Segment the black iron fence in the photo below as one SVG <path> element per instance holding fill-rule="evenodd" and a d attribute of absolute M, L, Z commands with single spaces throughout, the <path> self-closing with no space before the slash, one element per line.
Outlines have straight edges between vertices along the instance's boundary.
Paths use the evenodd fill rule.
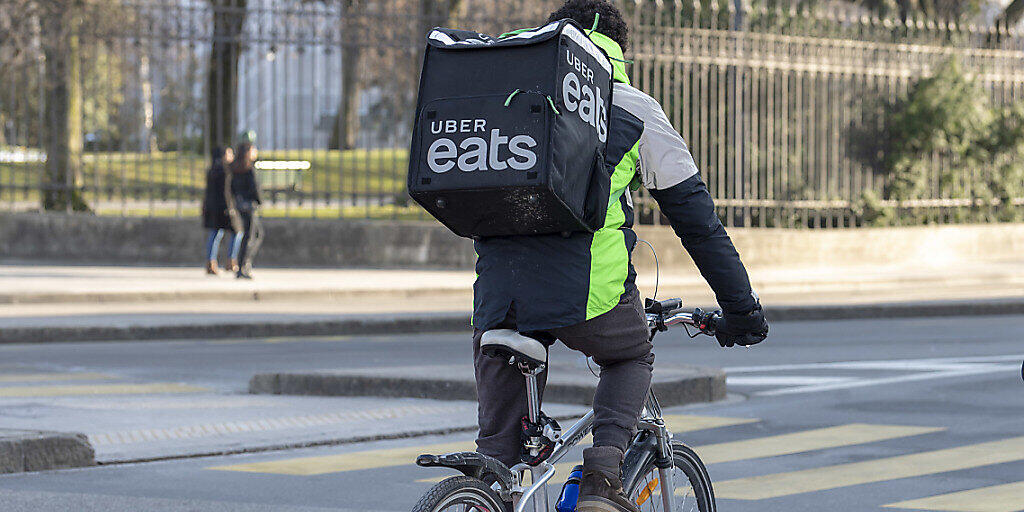
<path fill-rule="evenodd" d="M 408 140 L 424 34 L 434 25 L 458 26 L 493 33 L 542 23 L 557 0 L 90 0 L 82 3 L 12 0 L 0 5 L 0 208 L 83 210 L 115 215 L 197 215 L 211 147 L 234 143 L 241 132 L 255 131 L 265 215 L 411 219 L 426 218 L 404 192 Z M 1017 158 L 1024 117 L 1015 107 L 1024 93 L 1024 55 L 1019 34 L 975 17 L 963 22 L 886 18 L 844 2 L 795 2 L 770 2 L 622 0 L 631 28 L 632 82 L 658 99 L 687 142 L 729 226 L 822 227 L 1016 220 L 1024 200 L 1024 158 Z M 641 222 L 660 222 L 654 205 L 641 191 L 636 194 Z"/>

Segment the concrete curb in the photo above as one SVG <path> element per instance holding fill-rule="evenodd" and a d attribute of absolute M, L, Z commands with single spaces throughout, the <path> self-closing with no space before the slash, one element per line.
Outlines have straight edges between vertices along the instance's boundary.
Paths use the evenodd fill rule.
<path fill-rule="evenodd" d="M 0 329 L 0 344 L 88 341 L 130 341 L 153 340 L 254 338 L 262 337 L 394 334 L 465 331 L 470 328 L 470 315 L 465 313 L 451 314 L 427 314 L 415 316 L 383 318 L 348 318 L 331 321 L 263 322 L 160 325 L 153 326 L 97 327 L 49 326 Z"/>
<path fill-rule="evenodd" d="M 51 326 L 0 328 L 0 343 L 27 343 L 93 341 L 137 341 L 150 340 L 247 338 L 293 336 L 467 332 L 470 328 L 468 313 L 432 313 L 397 317 L 345 318 L 331 321 L 317 320 L 289 322 L 237 322 L 217 324 L 179 324 L 99 327 Z M 768 318 L 774 321 L 823 320 L 952 316 L 1024 315 L 1024 298 L 1008 299 L 884 303 L 843 305 L 816 305 L 770 306 L 765 309 Z"/>
<path fill-rule="evenodd" d="M 264 301 L 317 300 L 402 298 L 471 297 L 471 292 L 463 288 L 367 289 L 257 290 L 202 290 L 161 292 L 157 291 L 135 292 L 53 293 L 0 293 L 0 305 L 17 304 L 106 303 L 133 302 L 206 301 Z"/>
<path fill-rule="evenodd" d="M 444 377 L 405 376 L 403 369 L 377 369 L 324 372 L 294 373 L 265 373 L 253 375 L 249 384 L 249 392 L 255 394 L 275 394 L 337 396 L 367 396 L 420 398 L 442 400 L 476 400 L 476 387 L 472 376 L 453 376 L 444 370 L 432 371 L 427 367 L 418 373 L 433 373 Z M 656 375 L 652 387 L 664 407 L 720 400 L 726 397 L 726 375 L 721 369 L 692 366 L 665 377 Z M 597 380 L 588 374 L 566 375 L 555 368 L 544 391 L 544 400 L 555 403 L 591 405 Z"/>
<path fill-rule="evenodd" d="M 0 430 L 0 473 L 15 473 L 91 466 L 96 465 L 93 448 L 84 434 L 18 430 Z"/>

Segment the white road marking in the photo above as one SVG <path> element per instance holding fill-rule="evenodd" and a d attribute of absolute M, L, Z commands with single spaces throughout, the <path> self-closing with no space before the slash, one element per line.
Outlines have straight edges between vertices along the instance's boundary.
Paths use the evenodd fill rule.
<path fill-rule="evenodd" d="M 1020 361 L 1024 360 L 1024 354 L 1008 355 L 947 358 L 859 361 L 753 366 L 725 368 L 729 384 L 755 386 L 785 386 L 780 388 L 761 391 L 754 394 L 762 396 L 774 396 L 827 391 L 956 377 L 1008 371 L 1020 372 Z M 877 377 L 778 375 L 742 375 L 746 374 L 800 371 L 805 370 L 820 370 L 908 372 L 914 373 Z"/>
<path fill-rule="evenodd" d="M 860 380 L 854 377 L 824 377 L 808 376 L 786 375 L 775 376 L 771 375 L 731 376 L 727 376 L 727 383 L 731 385 L 762 386 L 803 386 L 835 384 Z"/>
<path fill-rule="evenodd" d="M 770 390 L 756 393 L 761 396 L 773 396 L 847 389 L 887 384 L 911 382 L 990 373 L 1009 370 L 1020 371 L 1018 366 L 1001 365 L 993 367 L 989 366 L 969 370 L 929 372 L 883 378 L 857 380 L 852 382 L 795 387 Z"/>
<path fill-rule="evenodd" d="M 948 358 L 877 360 L 794 364 L 730 367 L 723 368 L 728 374 L 743 373 L 753 373 L 771 371 L 830 369 L 869 369 L 892 370 L 894 364 L 911 365 L 917 366 L 930 364 L 946 370 L 949 364 L 968 363 L 988 363 L 1024 361 L 1024 354 L 1013 354 L 1011 355 L 964 357 Z"/>

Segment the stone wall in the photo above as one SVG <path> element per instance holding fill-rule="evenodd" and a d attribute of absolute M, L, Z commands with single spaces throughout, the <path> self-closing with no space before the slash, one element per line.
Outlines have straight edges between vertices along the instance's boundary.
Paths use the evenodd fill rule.
<path fill-rule="evenodd" d="M 749 267 L 775 267 L 878 264 L 891 265 L 922 263 L 965 263 L 964 272 L 969 272 L 971 263 L 1003 259 L 1019 259 L 1024 252 L 1024 223 L 927 227 L 809 230 L 763 229 L 733 229 L 729 231 Z M 206 233 L 197 219 L 109 217 L 73 214 L 0 213 L 0 258 L 11 260 L 38 260 L 80 263 L 109 263 L 155 265 L 202 265 Z M 433 222 L 364 221 L 305 219 L 264 219 L 266 237 L 257 261 L 257 266 L 417 268 L 471 268 L 475 257 L 471 241 L 453 235 L 445 227 Z M 656 247 L 663 268 L 691 265 L 673 232 L 668 227 L 639 227 L 638 234 Z M 652 268 L 654 260 L 643 244 L 634 252 L 637 267 Z M 228 241 L 222 242 L 222 253 L 228 249 Z"/>

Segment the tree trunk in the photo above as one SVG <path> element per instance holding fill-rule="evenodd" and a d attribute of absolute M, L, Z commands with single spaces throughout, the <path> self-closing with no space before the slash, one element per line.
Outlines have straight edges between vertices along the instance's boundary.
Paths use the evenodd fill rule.
<path fill-rule="evenodd" d="M 417 69 L 421 71 L 425 46 L 425 39 L 429 31 L 438 26 L 449 28 L 452 24 L 457 22 L 462 0 L 419 0 L 419 28 L 417 33 L 415 62 Z"/>
<path fill-rule="evenodd" d="M 994 21 L 997 28 L 987 39 L 987 46 L 991 48 L 996 48 L 1002 43 L 1007 31 L 1017 26 L 1024 17 L 1024 0 L 1013 0 Z"/>
<path fill-rule="evenodd" d="M 154 127 L 154 105 L 152 81 L 152 75 L 149 62 L 149 58 L 146 53 L 142 53 L 138 72 L 141 85 L 143 112 L 143 118 L 142 129 L 140 135 L 140 150 L 145 152 L 154 153 L 158 151 L 158 143 Z"/>
<path fill-rule="evenodd" d="M 216 146 L 225 147 L 230 146 L 234 139 L 238 118 L 237 110 L 238 94 L 238 65 L 241 52 L 241 37 L 246 16 L 247 0 L 210 0 L 213 11 L 213 29 L 211 50 L 207 75 L 206 93 L 207 103 L 207 140 L 210 147 Z"/>
<path fill-rule="evenodd" d="M 346 0 L 342 2 L 341 23 L 342 41 L 341 58 L 341 95 L 328 149 L 348 150 L 356 147 L 360 126 L 359 112 L 358 112 L 361 88 L 359 77 L 359 69 L 362 58 L 362 46 L 364 40 L 361 28 L 366 20 L 362 19 L 361 2 L 354 0 Z"/>
<path fill-rule="evenodd" d="M 73 6 L 58 12 L 47 13 L 43 20 L 47 37 L 43 38 L 45 63 L 44 70 L 44 102 L 45 136 L 44 143 L 47 157 L 43 182 L 42 205 L 45 210 L 83 211 L 89 210 L 83 196 L 82 156 L 83 148 L 82 119 L 82 91 L 80 61 L 79 32 L 81 19 Z"/>
<path fill-rule="evenodd" d="M 359 108 L 360 94 L 359 74 L 358 70 L 362 55 L 360 48 L 353 45 L 342 49 L 342 93 L 338 108 L 337 117 L 331 141 L 330 149 L 350 150 L 356 147 L 358 135 L 360 130 Z"/>
<path fill-rule="evenodd" d="M 1024 17 L 1024 0 L 1013 0 L 1005 9 L 999 18 L 1009 28 L 1015 27 Z"/>

